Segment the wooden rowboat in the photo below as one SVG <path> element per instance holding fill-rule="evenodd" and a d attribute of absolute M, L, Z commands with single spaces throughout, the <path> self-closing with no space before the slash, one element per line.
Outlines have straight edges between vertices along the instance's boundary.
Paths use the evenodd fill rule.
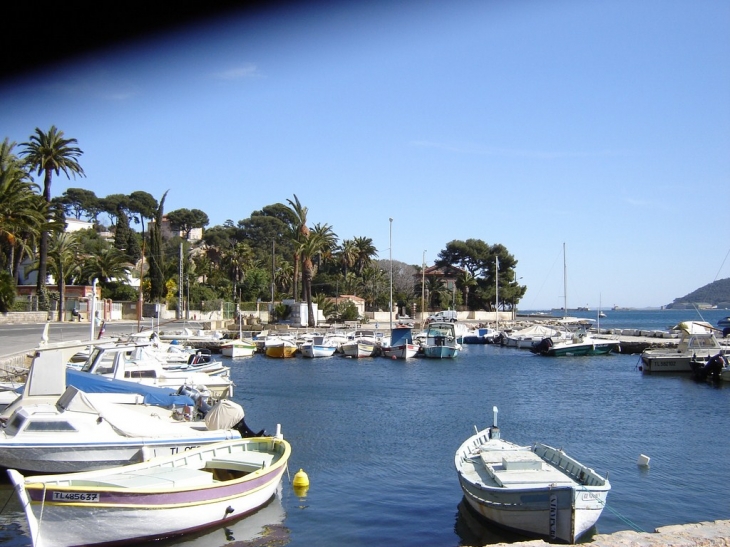
<path fill-rule="evenodd" d="M 268 503 L 275 493 L 285 469 L 291 452 L 290 444 L 280 435 L 272 437 L 259 437 L 222 442 L 136 464 L 95 471 L 53 475 L 24 476 L 12 468 L 8 473 L 25 512 L 34 547 L 66 547 L 112 543 L 121 544 L 174 536 L 220 524 L 243 517 Z"/>

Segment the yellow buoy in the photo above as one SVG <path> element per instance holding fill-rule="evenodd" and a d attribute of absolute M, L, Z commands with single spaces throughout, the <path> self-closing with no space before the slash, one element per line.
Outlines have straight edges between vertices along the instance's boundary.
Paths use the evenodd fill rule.
<path fill-rule="evenodd" d="M 301 468 L 294 476 L 292 485 L 295 487 L 301 488 L 309 486 L 309 480 L 307 475 Z"/>

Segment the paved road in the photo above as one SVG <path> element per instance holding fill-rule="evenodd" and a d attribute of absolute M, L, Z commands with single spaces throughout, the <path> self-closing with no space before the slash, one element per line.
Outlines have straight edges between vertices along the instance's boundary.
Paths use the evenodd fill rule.
<path fill-rule="evenodd" d="M 46 324 L 9 324 L 0 326 L 0 357 L 32 349 L 39 344 Z M 53 342 L 61 341 L 84 340 L 90 339 L 91 335 L 89 323 L 50 323 L 49 340 Z M 114 336 L 132 333 L 137 331 L 137 321 L 120 321 L 107 323 L 105 330 L 105 336 Z"/>

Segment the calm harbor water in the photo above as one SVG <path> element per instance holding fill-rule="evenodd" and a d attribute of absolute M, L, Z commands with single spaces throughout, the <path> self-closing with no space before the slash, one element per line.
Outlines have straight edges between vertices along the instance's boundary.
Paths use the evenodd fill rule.
<path fill-rule="evenodd" d="M 643 375 L 638 369 L 639 355 L 547 358 L 512 348 L 470 345 L 453 361 L 417 359 L 408 362 L 377 359 L 354 360 L 346 358 L 270 360 L 260 355 L 230 362 L 237 387 L 236 400 L 244 406 L 249 426 L 273 431 L 279 422 L 293 449 L 289 477 L 282 486 L 280 497 L 253 518 L 205 534 L 156 543 L 163 546 L 224 545 L 357 546 L 452 547 L 518 539 L 485 526 L 460 507 L 462 498 L 453 464 L 454 451 L 474 430 L 490 424 L 493 406 L 499 406 L 499 424 L 504 438 L 525 445 L 537 440 L 563 448 L 573 457 L 610 477 L 612 487 L 607 506 L 597 524 L 597 532 L 606 533 L 633 528 L 648 531 L 666 525 L 730 518 L 728 450 L 727 421 L 730 408 L 730 385 L 700 384 L 685 376 Z M 682 320 L 699 319 L 695 311 L 609 311 L 600 325 L 661 330 Z M 7 485 L 0 493 L 0 545 L 29 546 L 18 504 Z M 304 496 L 296 496 L 289 481 L 300 468 L 306 471 L 312 484 Z M 701 314 L 713 324 L 730 311 L 714 310 Z M 640 453 L 651 457 L 649 469 L 636 465 Z M 612 314 L 622 314 L 617 325 L 609 325 Z"/>

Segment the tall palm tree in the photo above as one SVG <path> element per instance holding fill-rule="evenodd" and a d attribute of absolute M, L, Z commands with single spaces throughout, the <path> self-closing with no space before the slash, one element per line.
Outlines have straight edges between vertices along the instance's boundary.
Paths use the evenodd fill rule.
<path fill-rule="evenodd" d="M 231 249 L 224 254 L 223 259 L 223 266 L 227 271 L 233 282 L 233 293 L 234 299 L 237 298 L 237 288 L 244 280 L 246 270 L 252 267 L 254 263 L 254 253 L 248 243 L 238 243 Z"/>
<path fill-rule="evenodd" d="M 294 201 L 287 199 L 291 211 L 296 219 L 290 227 L 290 237 L 294 246 L 293 267 L 294 268 L 293 279 L 294 290 L 293 295 L 295 301 L 299 299 L 298 282 L 302 246 L 304 242 L 309 236 L 310 231 L 306 224 L 307 222 L 308 207 L 303 207 L 295 193 L 294 196 Z"/>
<path fill-rule="evenodd" d="M 471 288 L 477 286 L 477 282 L 474 276 L 467 270 L 462 270 L 458 275 L 456 281 L 456 286 L 461 289 L 463 296 L 464 304 L 468 309 L 469 301 L 469 294 Z"/>
<path fill-rule="evenodd" d="M 372 239 L 368 237 L 354 237 L 354 244 L 357 250 L 356 253 L 356 258 L 355 265 L 359 274 L 362 275 L 365 268 L 371 264 L 374 257 L 377 257 L 377 249 L 373 244 Z"/>
<path fill-rule="evenodd" d="M 76 146 L 77 139 L 65 139 L 63 131 L 58 130 L 55 126 L 51 126 L 47 133 L 36 127 L 35 134 L 30 136 L 30 141 L 21 144 L 25 149 L 21 152 L 31 170 L 36 170 L 39 176 L 44 175 L 44 187 L 43 196 L 47 203 L 51 203 L 51 187 L 53 173 L 57 175 L 62 171 L 67 177 L 79 175 L 85 176 L 84 172 L 77 160 L 84 152 Z M 44 298 L 47 269 L 48 230 L 44 229 L 40 235 L 39 265 L 37 287 L 39 297 Z"/>
<path fill-rule="evenodd" d="M 343 267 L 345 278 L 350 270 L 353 268 L 357 260 L 358 251 L 354 240 L 350 239 L 346 239 L 342 241 L 338 251 L 339 264 Z"/>
<path fill-rule="evenodd" d="M 331 230 L 322 230 L 311 232 L 301 246 L 302 268 L 302 281 L 304 293 L 308 309 L 308 327 L 316 327 L 316 319 L 314 315 L 312 291 L 312 280 L 315 274 L 315 267 L 313 263 L 313 258 L 325 249 L 332 243 L 328 236 Z"/>
<path fill-rule="evenodd" d="M 65 294 L 65 287 L 68 280 L 81 273 L 81 267 L 78 256 L 81 247 L 76 233 L 64 233 L 55 233 L 50 239 L 48 253 L 48 270 L 53 274 L 57 281 L 59 297 L 58 319 L 59 323 L 63 321 Z"/>

